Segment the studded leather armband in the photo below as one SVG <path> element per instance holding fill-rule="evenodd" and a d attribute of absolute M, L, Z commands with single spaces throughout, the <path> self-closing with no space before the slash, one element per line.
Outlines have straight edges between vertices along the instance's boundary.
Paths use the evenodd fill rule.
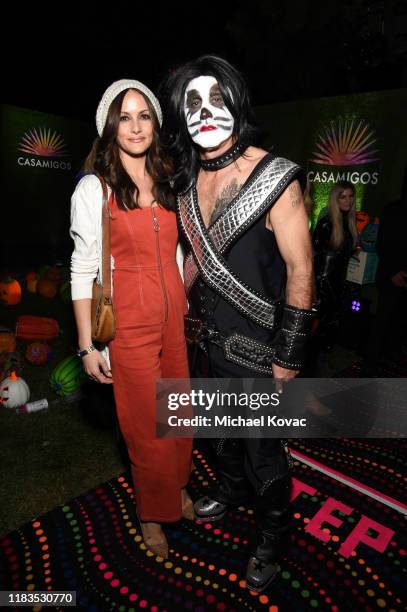
<path fill-rule="evenodd" d="M 287 304 L 283 308 L 283 312 L 281 322 L 281 326 L 276 335 L 273 345 L 275 351 L 273 362 L 282 367 L 288 369 L 297 370 L 303 367 L 305 359 L 305 348 L 307 340 L 311 332 L 312 322 L 316 311 L 298 308 Z"/>

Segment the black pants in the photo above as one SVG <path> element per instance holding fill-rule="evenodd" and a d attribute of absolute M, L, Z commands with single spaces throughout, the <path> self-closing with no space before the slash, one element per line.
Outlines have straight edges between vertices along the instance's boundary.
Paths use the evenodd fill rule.
<path fill-rule="evenodd" d="M 222 503 L 229 504 L 238 504 L 253 498 L 257 531 L 255 555 L 268 561 L 277 557 L 281 547 L 281 538 L 288 530 L 291 522 L 290 503 L 291 480 L 289 459 L 284 441 L 273 438 L 252 438 L 242 439 L 231 438 L 210 440 L 216 459 L 216 467 L 219 479 L 218 484 L 210 493 L 211 497 Z M 194 354 L 194 367 L 191 375 L 196 378 L 262 378 L 266 377 L 225 360 L 221 347 L 208 343 L 208 355 L 196 347 Z"/>

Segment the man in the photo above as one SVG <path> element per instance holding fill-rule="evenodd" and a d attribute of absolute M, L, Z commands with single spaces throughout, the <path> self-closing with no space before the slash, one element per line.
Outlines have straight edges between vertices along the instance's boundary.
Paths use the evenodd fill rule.
<path fill-rule="evenodd" d="M 185 283 L 190 306 L 187 328 L 197 347 L 191 375 L 233 378 L 260 377 L 290 378 L 297 374 L 302 363 L 304 342 L 311 325 L 312 259 L 307 217 L 298 180 L 303 178 L 300 168 L 288 160 L 273 157 L 253 144 L 256 136 L 246 85 L 240 73 L 226 61 L 214 56 L 204 56 L 183 66 L 169 77 L 163 92 L 167 108 L 164 136 L 175 162 L 174 186 L 178 196 L 179 219 L 189 250 L 184 261 Z M 279 439 L 215 440 L 219 483 L 215 490 L 195 503 L 196 517 L 204 522 L 221 519 L 229 507 L 243 503 L 254 488 L 257 534 L 256 543 L 248 564 L 246 577 L 248 587 L 259 592 L 265 589 L 278 572 L 277 560 L 290 522 L 289 496 L 290 492 L 289 458 L 286 446 Z"/>

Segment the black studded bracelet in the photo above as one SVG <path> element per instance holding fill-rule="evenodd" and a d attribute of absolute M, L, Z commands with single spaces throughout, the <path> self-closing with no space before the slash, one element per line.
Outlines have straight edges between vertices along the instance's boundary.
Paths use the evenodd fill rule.
<path fill-rule="evenodd" d="M 283 312 L 281 320 L 281 325 L 273 342 L 273 347 L 275 351 L 273 362 L 282 367 L 288 369 L 297 370 L 303 367 L 305 359 L 305 350 L 306 344 L 311 332 L 313 319 L 315 315 L 315 310 L 302 309 L 286 304 L 283 308 Z"/>

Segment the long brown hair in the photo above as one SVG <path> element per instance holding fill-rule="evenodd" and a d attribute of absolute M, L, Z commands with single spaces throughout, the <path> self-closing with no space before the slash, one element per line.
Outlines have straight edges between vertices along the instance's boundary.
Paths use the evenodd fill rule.
<path fill-rule="evenodd" d="M 100 174 L 111 188 L 119 208 L 125 210 L 139 208 L 139 189 L 126 171 L 120 158 L 119 150 L 116 141 L 123 100 L 129 89 L 123 91 L 114 99 L 109 108 L 105 125 L 102 136 L 95 139 L 91 150 L 84 163 L 84 172 Z M 139 90 L 133 89 L 143 96 L 148 107 L 153 124 L 153 139 L 146 155 L 146 169 L 153 181 L 152 193 L 155 199 L 160 205 L 167 209 L 173 210 L 175 206 L 175 199 L 169 184 L 169 178 L 172 174 L 172 163 L 170 159 L 163 151 L 161 147 L 159 133 L 159 124 L 154 108 L 148 98 Z"/>
<path fill-rule="evenodd" d="M 306 186 L 303 195 L 303 199 L 306 212 L 309 219 L 311 219 L 315 205 L 311 194 L 312 188 L 312 184 L 309 179 L 307 179 Z"/>
<path fill-rule="evenodd" d="M 353 184 L 347 181 L 339 181 L 330 190 L 328 202 L 328 214 L 332 225 L 332 229 L 330 241 L 330 246 L 334 249 L 338 249 L 342 246 L 344 239 L 343 225 L 342 216 L 339 205 L 339 196 L 344 190 L 349 189 L 353 192 L 354 198 L 354 202 L 352 207 L 349 211 L 347 217 L 348 227 L 353 239 L 353 247 L 355 248 L 357 243 L 356 214 L 356 199 L 355 188 Z"/>

